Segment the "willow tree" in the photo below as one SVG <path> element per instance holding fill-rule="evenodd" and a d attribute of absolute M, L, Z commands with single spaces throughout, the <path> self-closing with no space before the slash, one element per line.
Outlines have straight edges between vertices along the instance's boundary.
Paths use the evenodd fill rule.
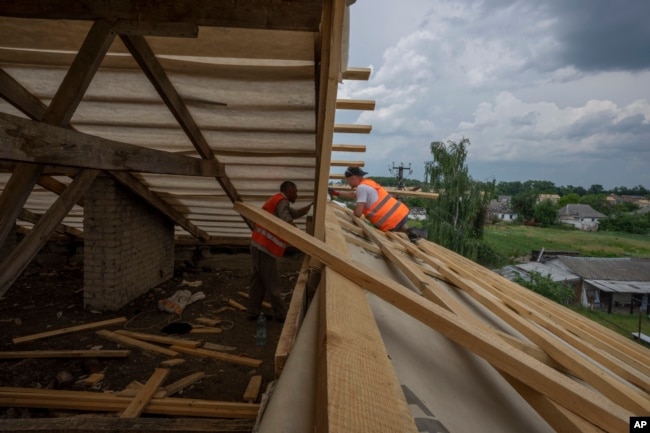
<path fill-rule="evenodd" d="M 437 141 L 431 143 L 432 160 L 425 164 L 426 177 L 433 190 L 439 193 L 439 199 L 430 201 L 428 225 L 428 235 L 429 239 L 466 257 L 484 264 L 488 264 L 494 261 L 492 250 L 482 242 L 483 230 L 487 212 L 487 207 L 495 191 L 495 181 L 487 182 L 474 181 L 469 174 L 468 168 L 465 162 L 467 155 L 467 149 L 470 144 L 469 139 L 464 138 L 457 143 L 449 140 L 445 143 Z"/>

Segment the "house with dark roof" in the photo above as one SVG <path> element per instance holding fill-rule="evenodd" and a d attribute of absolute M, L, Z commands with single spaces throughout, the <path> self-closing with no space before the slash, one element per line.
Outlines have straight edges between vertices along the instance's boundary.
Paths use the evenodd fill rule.
<path fill-rule="evenodd" d="M 650 293 L 650 260 L 644 259 L 620 258 L 599 258 L 562 256 L 557 259 L 562 263 L 574 274 L 581 278 L 581 296 L 583 305 L 606 309 L 611 313 L 613 307 L 620 306 L 630 306 L 631 313 L 635 303 L 644 305 L 644 310 L 648 313 L 648 297 Z"/>
<path fill-rule="evenodd" d="M 498 220 L 508 222 L 512 222 L 516 220 L 518 215 L 511 207 L 511 196 L 499 196 L 498 199 L 493 199 L 488 205 L 488 217 L 490 221 Z"/>
<path fill-rule="evenodd" d="M 583 204 L 568 204 L 559 209 L 558 214 L 558 218 L 560 222 L 573 225 L 575 227 L 581 230 L 590 231 L 598 231 L 598 221 L 607 216 L 593 209 L 591 206 Z"/>

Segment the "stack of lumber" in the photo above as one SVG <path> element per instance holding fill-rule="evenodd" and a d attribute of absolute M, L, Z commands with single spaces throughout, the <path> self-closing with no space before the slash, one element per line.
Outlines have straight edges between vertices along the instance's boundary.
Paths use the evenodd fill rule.
<path fill-rule="evenodd" d="M 347 210 L 328 204 L 325 240 L 318 240 L 252 206 L 236 202 L 235 209 L 246 217 L 272 231 L 323 265 L 323 278 L 319 291 L 319 336 L 315 425 L 319 431 L 418 431 L 397 375 L 393 370 L 367 300 L 369 293 L 430 328 L 468 354 L 482 360 L 538 418 L 547 424 L 541 431 L 582 432 L 627 432 L 630 417 L 650 415 L 650 353 L 646 348 L 508 280 L 489 270 L 424 239 L 411 244 L 402 234 L 378 232 Z M 349 254 L 348 246 L 360 248 L 384 261 L 399 278 L 388 277 Z M 490 393 L 477 383 L 477 392 Z M 441 395 L 452 390 L 439 389 Z"/>

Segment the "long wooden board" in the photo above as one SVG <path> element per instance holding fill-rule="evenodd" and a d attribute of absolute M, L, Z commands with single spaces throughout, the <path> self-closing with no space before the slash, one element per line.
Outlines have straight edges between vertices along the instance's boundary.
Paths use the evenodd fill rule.
<path fill-rule="evenodd" d="M 45 332 L 16 338 L 12 339 L 13 343 L 15 344 L 32 341 L 39 339 L 81 331 L 96 328 L 122 324 L 128 320 L 124 317 L 117 318 L 102 321 L 89 323 Z"/>

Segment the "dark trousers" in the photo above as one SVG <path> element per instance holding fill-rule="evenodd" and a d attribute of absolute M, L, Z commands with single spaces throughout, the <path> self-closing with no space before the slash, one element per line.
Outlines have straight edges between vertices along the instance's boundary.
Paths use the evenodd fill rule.
<path fill-rule="evenodd" d="M 250 246 L 250 250 L 252 261 L 252 269 L 249 287 L 248 312 L 248 316 L 258 316 L 262 310 L 262 303 L 267 292 L 268 292 L 274 315 L 277 319 L 286 317 L 287 307 L 281 296 L 281 291 L 282 287 L 277 265 L 277 261 L 275 257 L 260 250 L 254 246 Z"/>

